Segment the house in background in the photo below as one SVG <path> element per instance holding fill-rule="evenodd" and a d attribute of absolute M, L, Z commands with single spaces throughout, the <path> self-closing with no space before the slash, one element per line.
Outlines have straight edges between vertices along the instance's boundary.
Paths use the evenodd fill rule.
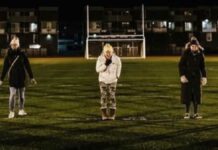
<path fill-rule="evenodd" d="M 28 8 L 16 8 L 0 7 L 0 42 L 1 56 L 5 55 L 6 50 L 12 37 L 16 34 L 20 39 L 21 48 L 26 51 L 29 56 L 48 56 L 57 55 L 58 51 L 58 14 L 58 7 L 50 7 Z"/>
<path fill-rule="evenodd" d="M 218 7 L 216 6 L 211 7 L 207 6 L 187 7 L 177 7 L 163 6 L 159 7 L 155 6 L 151 7 L 147 6 L 145 8 L 145 26 L 146 48 L 146 53 L 150 55 L 165 55 L 163 54 L 170 55 L 180 55 L 184 48 L 185 43 L 189 40 L 192 35 L 196 36 L 202 45 L 205 49 L 205 53 L 210 54 L 218 54 L 218 43 L 216 42 L 218 39 Z"/>
<path fill-rule="evenodd" d="M 88 6 L 87 4 L 86 9 L 86 38 L 86 45 L 85 56 L 87 59 L 99 56 L 105 43 L 110 43 L 114 48 L 115 53 L 121 57 L 141 58 L 145 58 L 145 50 L 144 27 L 143 21 L 144 17 L 144 7 L 143 5 L 128 7 L 120 8 L 97 6 Z"/>
<path fill-rule="evenodd" d="M 93 56 L 98 56 L 104 44 L 109 42 L 113 45 L 116 53 L 122 57 L 140 57 L 140 54 L 153 55 L 180 55 L 184 50 L 185 43 L 189 41 L 191 36 L 196 36 L 201 44 L 205 49 L 205 53 L 210 54 L 218 54 L 218 6 L 190 6 L 184 7 L 162 5 L 160 6 L 155 6 L 143 5 L 143 8 L 137 6 L 127 7 L 124 6 L 115 8 L 114 7 L 90 6 L 86 10 L 87 14 L 86 45 L 86 58 Z M 138 42 L 140 34 L 145 39 L 145 43 Z M 146 47 L 142 49 L 145 53 L 140 50 L 144 46 Z"/>

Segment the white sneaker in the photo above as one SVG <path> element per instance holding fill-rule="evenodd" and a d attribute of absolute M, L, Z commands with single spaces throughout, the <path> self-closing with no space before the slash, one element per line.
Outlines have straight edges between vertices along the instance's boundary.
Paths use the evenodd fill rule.
<path fill-rule="evenodd" d="M 102 116 L 102 119 L 103 121 L 108 119 L 108 117 Z"/>
<path fill-rule="evenodd" d="M 108 117 L 109 120 L 115 120 L 115 116 L 111 116 L 113 117 Z"/>
<path fill-rule="evenodd" d="M 190 119 L 190 114 L 189 113 L 185 113 L 184 118 L 185 119 Z"/>
<path fill-rule="evenodd" d="M 18 115 L 22 116 L 27 115 L 27 114 L 22 108 L 20 111 L 19 109 Z"/>
<path fill-rule="evenodd" d="M 8 117 L 10 119 L 14 118 L 15 116 L 15 112 L 11 111 L 10 110 Z"/>
<path fill-rule="evenodd" d="M 202 119 L 203 117 L 197 113 L 195 114 L 194 114 L 193 118 L 196 119 Z"/>

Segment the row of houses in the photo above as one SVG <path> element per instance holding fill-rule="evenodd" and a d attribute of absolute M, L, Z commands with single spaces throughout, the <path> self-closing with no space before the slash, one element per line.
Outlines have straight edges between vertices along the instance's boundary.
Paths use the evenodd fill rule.
<path fill-rule="evenodd" d="M 21 44 L 21 48 L 27 52 L 31 56 L 38 56 L 57 55 L 58 49 L 58 36 L 59 32 L 58 21 L 59 16 L 58 15 L 58 8 L 54 7 L 49 7 L 27 8 L 16 8 L 0 7 L 0 47 L 2 55 L 4 55 L 6 50 L 13 35 L 17 35 L 20 39 Z"/>
<path fill-rule="evenodd" d="M 79 32 L 85 34 L 78 36 L 85 37 L 84 41 L 78 42 L 84 45 L 84 49 L 76 53 L 81 54 L 85 51 L 86 57 L 96 57 L 101 52 L 102 46 L 106 43 L 112 43 L 117 54 L 123 57 L 145 57 L 145 55 L 179 55 L 184 48 L 184 45 L 192 35 L 196 35 L 200 42 L 206 49 L 205 53 L 218 54 L 218 26 L 218 7 L 214 6 L 183 7 L 155 6 L 142 6 L 123 7 L 116 8 L 99 6 L 86 6 L 83 18 L 85 28 L 79 29 L 87 32 Z M 59 13 L 57 7 L 20 8 L 0 7 L 0 45 L 1 53 L 4 54 L 7 48 L 11 38 L 15 34 L 20 37 L 21 47 L 31 56 L 42 56 L 65 55 L 60 52 L 65 50 L 66 45 L 61 44 L 63 43 L 71 43 L 67 47 L 74 47 L 72 44 L 72 38 L 65 41 L 59 39 L 59 35 L 62 31 L 59 32 Z M 60 44 L 58 45 L 58 39 Z"/>
<path fill-rule="evenodd" d="M 106 41 L 104 39 L 106 36 L 108 40 L 119 51 L 124 50 L 127 57 L 133 47 L 136 51 L 134 56 L 138 57 L 143 56 L 140 52 L 143 46 L 143 42 L 139 43 L 137 40 L 130 40 L 132 39 L 137 39 L 141 34 L 145 39 L 145 47 L 146 55 L 178 55 L 184 50 L 184 46 L 191 36 L 195 35 L 206 49 L 206 53 L 218 54 L 218 7 L 212 6 L 185 7 L 183 8 L 179 7 L 157 6 L 146 6 L 142 5 L 142 6 L 123 8 L 113 8 L 98 6 L 99 7 L 90 6 L 86 9 L 87 13 L 87 20 L 88 24 L 87 29 L 87 40 L 89 44 L 88 50 L 89 56 L 93 56 L 97 55 L 91 51 L 97 52 L 94 45 L 98 45 L 98 48 L 102 46 Z M 124 37 L 127 39 L 122 41 L 118 39 Z M 130 41 L 126 42 L 128 38 Z"/>

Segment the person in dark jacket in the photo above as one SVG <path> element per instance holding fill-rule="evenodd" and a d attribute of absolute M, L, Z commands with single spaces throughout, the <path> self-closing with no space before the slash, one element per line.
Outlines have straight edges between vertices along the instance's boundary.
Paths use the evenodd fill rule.
<path fill-rule="evenodd" d="M 181 57 L 179 64 L 179 69 L 181 84 L 181 100 L 182 104 L 185 104 L 186 108 L 186 112 L 184 118 L 184 119 L 188 119 L 191 117 L 190 112 L 190 107 L 192 101 L 194 108 L 194 114 L 192 117 L 196 119 L 200 119 L 203 117 L 202 116 L 198 114 L 198 105 L 201 104 L 201 89 L 202 85 L 206 85 L 207 81 L 206 74 L 204 56 L 203 52 L 200 49 L 197 41 L 194 40 L 190 42 L 190 48 L 185 51 Z"/>
<path fill-rule="evenodd" d="M 30 65 L 29 61 L 27 57 L 23 51 L 19 48 L 19 41 L 18 37 L 15 37 L 11 40 L 10 45 L 10 49 L 9 47 L 6 57 L 5 55 L 4 63 L 0 79 L 0 84 L 1 86 L 6 75 L 7 74 L 8 74 L 9 86 L 10 91 L 9 102 L 9 114 L 8 118 L 14 118 L 15 116 L 16 95 L 18 95 L 19 101 L 19 108 L 18 115 L 22 116 L 28 114 L 24 111 L 25 93 L 25 71 L 27 72 L 31 80 L 31 83 L 36 84 L 36 80 L 33 78 L 33 74 Z"/>

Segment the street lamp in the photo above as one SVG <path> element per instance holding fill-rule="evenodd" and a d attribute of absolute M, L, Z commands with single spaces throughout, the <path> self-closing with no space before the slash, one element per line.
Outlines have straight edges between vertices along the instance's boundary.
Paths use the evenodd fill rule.
<path fill-rule="evenodd" d="M 47 34 L 46 38 L 47 40 L 51 40 L 52 38 L 51 34 Z"/>
<path fill-rule="evenodd" d="M 48 41 L 52 39 L 51 31 L 51 27 L 49 25 L 47 28 L 47 34 L 46 38 Z"/>

